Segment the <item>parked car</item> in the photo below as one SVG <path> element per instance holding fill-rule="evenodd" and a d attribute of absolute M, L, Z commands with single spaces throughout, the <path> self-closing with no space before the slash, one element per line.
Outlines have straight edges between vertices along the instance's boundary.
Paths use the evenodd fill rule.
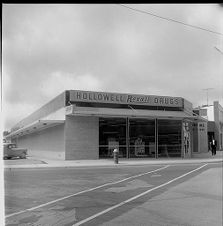
<path fill-rule="evenodd" d="M 26 159 L 27 153 L 27 149 L 22 148 L 18 148 L 15 143 L 3 143 L 4 147 L 3 151 L 4 151 L 3 159 L 10 159 L 16 157 L 18 157 L 22 159 Z"/>

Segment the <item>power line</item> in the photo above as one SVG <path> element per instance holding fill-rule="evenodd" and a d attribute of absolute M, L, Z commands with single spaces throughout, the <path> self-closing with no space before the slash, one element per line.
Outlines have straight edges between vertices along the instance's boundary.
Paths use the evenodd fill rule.
<path fill-rule="evenodd" d="M 223 53 L 220 49 L 215 46 L 214 48 L 223 55 Z"/>
<path fill-rule="evenodd" d="M 213 31 L 208 29 L 193 25 L 189 24 L 176 20 L 173 19 L 160 16 L 146 11 L 134 8 L 124 5 L 120 4 L 118 4 L 119 6 L 124 7 L 131 10 L 145 14 L 156 17 L 160 19 L 166 20 L 168 21 L 177 23 L 183 25 L 198 29 L 209 32 L 219 35 L 223 36 L 223 34 L 219 32 Z"/>

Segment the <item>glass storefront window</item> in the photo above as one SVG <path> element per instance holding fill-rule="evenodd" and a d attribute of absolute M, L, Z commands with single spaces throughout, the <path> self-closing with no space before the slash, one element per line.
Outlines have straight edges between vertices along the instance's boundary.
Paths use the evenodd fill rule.
<path fill-rule="evenodd" d="M 158 123 L 158 157 L 181 157 L 181 141 L 182 125 L 182 121 L 178 120 L 161 120 L 159 119 L 157 123 Z"/>
<path fill-rule="evenodd" d="M 161 119 L 157 120 L 157 128 L 155 124 L 155 119 L 133 118 L 99 118 L 99 158 L 112 158 L 114 149 L 118 149 L 119 153 L 119 157 L 128 158 L 142 158 L 149 157 L 153 158 L 158 157 L 181 157 L 182 155 L 181 151 L 182 141 L 182 120 L 167 120 Z M 156 144 L 157 146 L 157 153 L 156 150 Z"/>

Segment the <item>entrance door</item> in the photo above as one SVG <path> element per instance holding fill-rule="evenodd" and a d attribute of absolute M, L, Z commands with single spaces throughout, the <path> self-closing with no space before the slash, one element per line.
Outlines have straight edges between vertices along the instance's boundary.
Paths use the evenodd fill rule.
<path fill-rule="evenodd" d="M 155 120 L 138 118 L 130 118 L 129 121 L 129 156 L 130 158 L 155 157 Z"/>
<path fill-rule="evenodd" d="M 119 151 L 119 157 L 126 157 L 126 123 L 127 119 L 125 118 L 100 118 L 99 121 L 99 158 L 109 158 L 113 157 L 113 153 L 114 149 L 118 149 Z"/>
<path fill-rule="evenodd" d="M 158 132 L 158 157 L 181 157 L 181 140 L 182 124 L 180 120 L 159 120 L 161 119 L 157 120 Z"/>

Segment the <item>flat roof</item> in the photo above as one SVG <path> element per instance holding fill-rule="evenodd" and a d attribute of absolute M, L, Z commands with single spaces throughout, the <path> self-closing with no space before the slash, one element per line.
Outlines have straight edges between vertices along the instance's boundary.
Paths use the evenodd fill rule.
<path fill-rule="evenodd" d="M 111 109 L 113 109 L 114 106 L 121 109 L 125 106 L 127 108 L 131 107 L 136 108 L 141 108 L 149 110 L 164 110 L 169 111 L 173 110 L 184 111 L 188 111 L 192 116 L 192 104 L 184 98 L 180 97 L 162 96 L 152 95 L 136 94 L 126 93 L 104 92 L 87 91 L 79 90 L 65 90 L 65 91 L 53 99 L 31 114 L 22 120 L 12 127 L 11 132 L 15 132 L 23 128 L 28 126 L 36 121 L 44 119 L 47 115 L 51 114 L 61 108 L 65 108 L 71 104 L 87 105 L 90 107 L 91 104 L 93 108 L 101 107 L 105 105 Z"/>
<path fill-rule="evenodd" d="M 12 132 L 6 136 L 4 137 L 6 138 L 19 137 L 23 136 L 40 131 L 45 129 L 59 125 L 64 123 L 66 121 L 64 120 L 39 120 L 27 126 L 25 126 L 17 130 Z"/>

